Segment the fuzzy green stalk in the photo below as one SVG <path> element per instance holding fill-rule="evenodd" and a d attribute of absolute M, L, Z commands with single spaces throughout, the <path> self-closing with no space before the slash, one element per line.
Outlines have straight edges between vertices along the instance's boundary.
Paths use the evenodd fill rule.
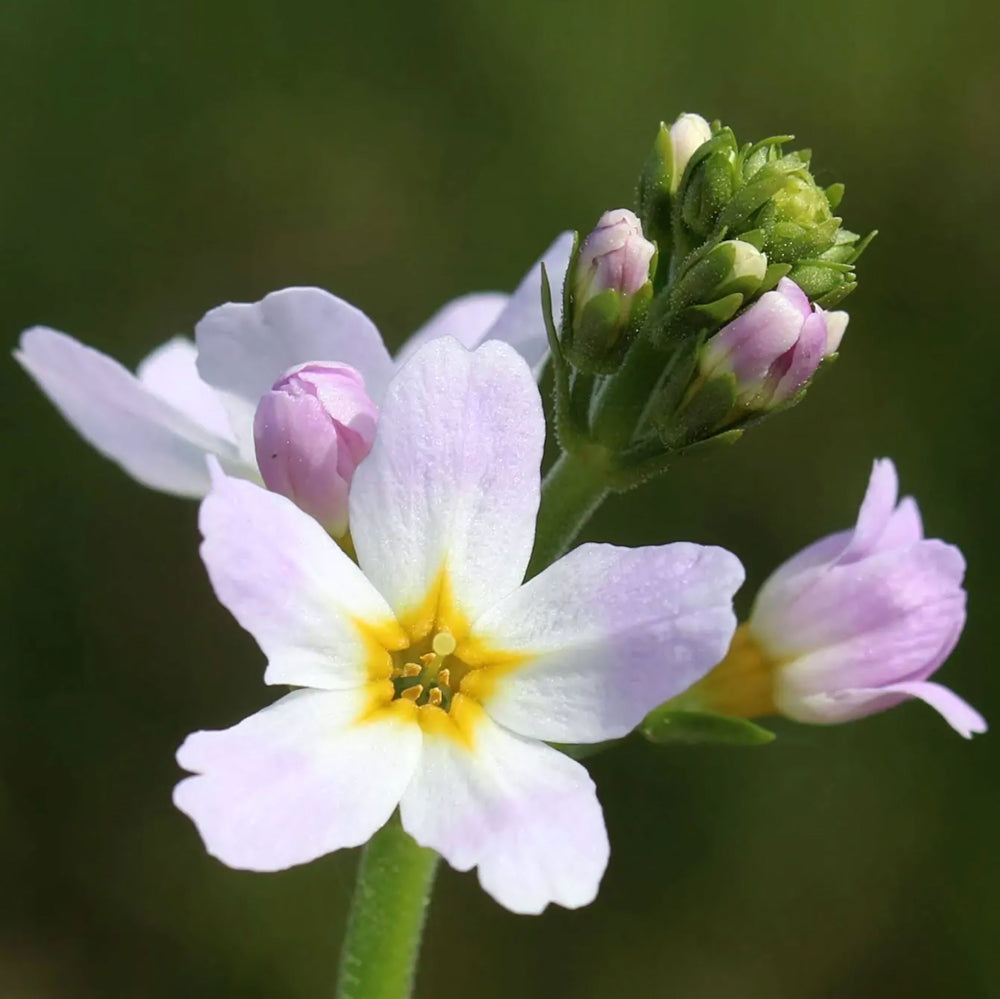
<path fill-rule="evenodd" d="M 426 915 L 439 857 L 433 850 L 421 847 L 404 831 L 395 815 L 366 845 L 360 863 L 345 937 L 342 948 L 336 995 L 338 999 L 407 999 L 412 993 Z"/>

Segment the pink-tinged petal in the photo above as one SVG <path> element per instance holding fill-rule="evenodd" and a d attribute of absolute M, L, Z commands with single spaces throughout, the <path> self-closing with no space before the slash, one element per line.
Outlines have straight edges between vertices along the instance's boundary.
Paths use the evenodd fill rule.
<path fill-rule="evenodd" d="M 144 485 L 181 496 L 202 497 L 210 485 L 205 454 L 216 454 L 229 462 L 238 463 L 238 456 L 232 443 L 190 417 L 150 389 L 116 361 L 62 333 L 42 327 L 26 330 L 14 355 L 68 421 L 86 441 Z"/>
<path fill-rule="evenodd" d="M 792 716 L 801 721 L 819 724 L 832 724 L 858 719 L 893 708 L 908 698 L 920 699 L 939 712 L 953 729 L 965 738 L 986 732 L 987 726 L 985 719 L 959 696 L 939 684 L 914 681 L 869 688 L 851 688 L 830 693 L 819 693 L 804 699 L 797 706 L 797 713 Z"/>
<path fill-rule="evenodd" d="M 825 317 L 819 314 L 812 314 L 802 325 L 798 341 L 791 350 L 787 368 L 783 370 L 773 393 L 772 399 L 777 402 L 793 398 L 815 373 L 824 356 L 824 351 L 827 335 Z"/>
<path fill-rule="evenodd" d="M 987 724 L 983 716 L 964 700 L 949 689 L 939 684 L 930 682 L 908 682 L 892 685 L 887 691 L 919 699 L 937 711 L 953 729 L 965 738 L 970 738 L 975 734 L 984 734 L 987 730 Z"/>
<path fill-rule="evenodd" d="M 924 539 L 922 521 L 918 506 L 912 497 L 903 497 L 887 522 L 885 527 L 875 543 L 872 553 L 880 553 L 910 546 Z"/>
<path fill-rule="evenodd" d="M 772 657 L 782 660 L 874 634 L 908 618 L 922 617 L 930 628 L 939 616 L 943 622 L 954 617 L 953 602 L 965 600 L 960 586 L 965 563 L 958 548 L 931 539 L 906 548 L 875 555 L 858 562 L 836 564 L 800 575 L 798 588 L 793 580 L 780 590 L 776 588 L 758 598 L 751 617 L 752 628 Z"/>
<path fill-rule="evenodd" d="M 840 557 L 840 562 L 845 563 L 856 561 L 865 557 L 874 549 L 887 526 L 896 504 L 898 492 L 898 475 L 891 459 L 885 458 L 874 461 L 868 486 L 859 513 L 852 540 Z"/>
<path fill-rule="evenodd" d="M 193 342 L 179 335 L 154 350 L 139 364 L 136 373 L 139 380 L 145 387 L 199 424 L 226 440 L 235 443 L 228 415 L 217 393 L 199 377 L 197 369 L 197 351 Z"/>
<path fill-rule="evenodd" d="M 242 451 L 253 456 L 253 416 L 260 399 L 287 370 L 311 361 L 342 362 L 360 371 L 368 393 L 377 403 L 392 375 L 392 362 L 375 325 L 359 309 L 321 289 L 308 287 L 279 290 L 252 304 L 226 304 L 210 311 L 196 326 L 199 376 L 221 393 Z"/>
<path fill-rule="evenodd" d="M 365 705 L 362 692 L 295 691 L 228 730 L 196 732 L 188 737 L 176 755 L 180 765 L 198 775 L 184 780 L 174 790 L 174 804 L 194 821 L 209 853 L 231 867 L 259 871 L 280 870 L 368 840 L 390 817 L 412 776 L 420 754 L 420 728 L 401 711 L 358 722 Z"/>
<path fill-rule="evenodd" d="M 846 556 L 857 531 L 852 529 L 827 536 L 811 544 L 778 567 L 761 587 L 756 603 L 762 608 L 776 606 L 793 599 L 800 592 L 822 577 L 822 572 L 809 573 L 812 569 L 824 569 L 834 563 L 851 560 Z M 905 497 L 880 527 L 885 507 L 877 511 L 870 527 L 868 539 L 862 540 L 869 554 L 878 554 L 910 546 L 923 539 L 923 530 L 919 510 L 913 498 Z M 882 498 L 895 495 L 894 490 L 882 493 Z M 761 611 L 768 617 L 769 612 Z"/>
<path fill-rule="evenodd" d="M 609 857 L 608 840 L 594 785 L 583 766 L 546 745 L 511 734 L 480 714 L 473 728 L 473 746 L 444 733 L 425 732 L 421 761 L 400 803 L 403 827 L 422 845 L 435 849 L 458 871 L 478 867 L 480 885 L 498 902 L 515 913 L 539 913 L 551 902 L 573 909 L 593 901 Z"/>
<path fill-rule="evenodd" d="M 787 277 L 783 277 L 779 282 L 776 290 L 792 305 L 796 308 L 803 319 L 808 319 L 812 313 L 812 307 L 808 297 L 801 287 Z"/>
<path fill-rule="evenodd" d="M 422 606 L 446 569 L 451 595 L 469 621 L 520 583 L 530 555 L 539 496 L 539 471 L 545 428 L 538 389 L 524 361 L 508 345 L 490 341 L 472 353 L 447 336 L 428 343 L 401 369 L 387 392 L 373 449 L 355 473 L 349 504 L 352 535 L 361 567 L 398 616 L 407 616 Z"/>
<path fill-rule="evenodd" d="M 798 309 L 777 291 L 766 293 L 748 309 L 729 323 L 706 343 L 702 364 L 704 373 L 711 374 L 719 370 L 733 371 L 740 383 L 751 386 L 763 381 L 774 363 L 795 346 L 804 323 Z"/>
<path fill-rule="evenodd" d="M 776 697 L 784 705 L 819 692 L 861 687 L 880 687 L 900 681 L 922 679 L 934 672 L 954 648 L 965 621 L 964 592 L 957 590 L 879 627 L 862 631 L 835 644 L 826 645 L 784 663 L 776 679 Z"/>
<path fill-rule="evenodd" d="M 552 293 L 553 319 L 558 330 L 561 320 L 562 289 L 573 245 L 574 233 L 566 232 L 560 235 L 528 272 L 510 298 L 506 306 L 486 333 L 484 339 L 502 341 L 514 347 L 534 371 L 539 368 L 548 355 L 548 342 L 541 304 L 541 268 L 544 263 Z"/>
<path fill-rule="evenodd" d="M 439 310 L 404 343 L 397 354 L 397 364 L 401 364 L 410 358 L 417 349 L 429 341 L 444 336 L 451 336 L 469 349 L 473 349 L 480 344 L 509 301 L 510 296 L 502 293 L 473 293 L 456 299 L 448 303 Z"/>
<path fill-rule="evenodd" d="M 814 542 L 780 565 L 767 579 L 761 588 L 756 599 L 757 604 L 767 604 L 787 598 L 787 596 L 809 582 L 803 578 L 810 570 L 823 568 L 837 561 L 853 537 L 853 529 L 829 535 Z"/>
<path fill-rule="evenodd" d="M 357 623 L 377 629 L 384 640 L 400 646 L 406 642 L 386 603 L 347 555 L 342 551 L 317 522 L 284 497 L 247 482 L 218 474 L 200 512 L 200 527 L 205 539 L 200 550 L 218 599 L 233 613 L 240 625 L 252 634 L 269 660 L 264 682 L 336 689 L 359 687 L 369 680 L 369 646 Z"/>
<path fill-rule="evenodd" d="M 633 549 L 591 543 L 577 548 L 486 612 L 472 627 L 476 643 L 528 656 L 526 663 L 492 678 L 490 668 L 468 676 L 461 690 L 475 690 L 493 719 L 524 736 L 559 742 L 593 742 L 625 736 L 651 709 L 689 688 L 724 657 L 736 625 L 731 599 L 743 580 L 743 569 L 736 557 L 723 549 L 680 543 L 665 546 Z"/>

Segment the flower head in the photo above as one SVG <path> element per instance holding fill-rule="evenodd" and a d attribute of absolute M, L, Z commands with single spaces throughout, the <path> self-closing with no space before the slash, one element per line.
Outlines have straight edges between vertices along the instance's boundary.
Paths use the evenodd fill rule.
<path fill-rule="evenodd" d="M 817 306 L 812 306 L 803 291 L 791 280 L 783 277 L 775 291 L 767 292 L 708 341 L 700 356 L 700 371 L 705 378 L 732 372 L 736 379 L 736 397 L 739 404 L 752 409 L 767 409 L 793 398 L 815 373 L 821 361 L 837 351 L 849 318 L 845 312 L 827 312 Z"/>
<path fill-rule="evenodd" d="M 365 391 L 363 379 L 355 369 L 343 364 L 315 363 L 302 365 L 285 374 L 260 400 L 253 420 L 257 465 L 267 488 L 286 496 L 338 537 L 346 533 L 348 518 L 347 502 L 350 483 L 358 464 L 367 456 L 374 440 L 378 409 Z"/>
<path fill-rule="evenodd" d="M 135 375 L 109 357 L 53 329 L 38 326 L 23 333 L 15 357 L 85 440 L 144 485 L 180 496 L 203 497 L 211 486 L 206 456 L 215 456 L 228 473 L 260 482 L 254 436 L 254 416 L 261 399 L 287 370 L 312 362 L 335 362 L 353 367 L 363 380 L 366 392 L 377 405 L 395 369 L 423 342 L 447 334 L 472 347 L 489 338 L 512 344 L 532 367 L 540 369 L 548 350 L 540 303 L 541 263 L 555 281 L 563 278 L 572 246 L 572 234 L 562 234 L 510 295 L 492 293 L 467 295 L 446 305 L 405 343 L 394 365 L 375 325 L 362 311 L 319 288 L 287 288 L 252 304 L 226 304 L 210 311 L 195 327 L 195 344 L 180 336 L 159 347 L 140 364 Z"/>
<path fill-rule="evenodd" d="M 685 543 L 633 550 L 585 544 L 526 583 L 521 581 L 532 549 L 544 429 L 541 401 L 528 366 L 506 344 L 488 343 L 471 353 L 447 337 L 423 347 L 398 373 L 384 399 L 375 445 L 355 476 L 349 504 L 357 565 L 312 521 L 282 496 L 220 474 L 202 508 L 203 556 L 218 597 L 257 640 L 268 659 L 265 681 L 301 688 L 228 730 L 191 734 L 177 754 L 180 764 L 197 775 L 180 782 L 174 800 L 195 822 L 210 852 L 233 867 L 276 870 L 367 840 L 399 807 L 403 827 L 421 844 L 435 849 L 460 871 L 477 867 L 483 888 L 514 912 L 538 912 L 551 901 L 574 908 L 592 900 L 607 861 L 608 843 L 593 784 L 583 767 L 544 742 L 595 742 L 628 734 L 650 708 L 696 681 L 724 652 L 735 624 L 730 600 L 743 575 L 737 559 L 723 550 Z"/>
<path fill-rule="evenodd" d="M 984 718 L 955 694 L 930 679 L 956 645 L 965 621 L 964 560 L 957 547 L 924 537 L 918 507 L 910 497 L 897 503 L 897 475 L 891 460 L 876 461 L 855 528 L 818 540 L 779 567 L 762 586 L 748 621 L 739 628 L 725 660 L 691 692 L 692 701 L 725 713 L 748 717 L 779 712 L 801 722 L 838 723 L 885 710 L 909 698 L 919 698 L 937 710 L 954 729 L 966 737 L 986 730 Z"/>

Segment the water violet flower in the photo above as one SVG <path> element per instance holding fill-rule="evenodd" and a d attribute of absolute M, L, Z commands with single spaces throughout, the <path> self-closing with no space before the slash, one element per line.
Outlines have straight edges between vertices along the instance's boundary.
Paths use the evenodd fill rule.
<path fill-rule="evenodd" d="M 820 539 L 780 566 L 761 587 L 748 621 L 739 628 L 725 660 L 682 699 L 684 706 L 703 707 L 735 716 L 748 717 L 779 713 L 802 722 L 825 723 L 843 722 L 888 709 L 909 698 L 921 699 L 935 709 L 964 737 L 987 730 L 979 713 L 948 689 L 930 680 L 956 645 L 965 622 L 964 559 L 957 547 L 924 536 L 918 506 L 909 496 L 897 504 L 898 476 L 891 460 L 876 461 L 855 528 Z"/>
<path fill-rule="evenodd" d="M 425 345 L 397 374 L 385 394 L 373 449 L 356 472 L 349 502 L 356 565 L 317 524 L 282 496 L 219 472 L 202 508 L 203 556 L 218 598 L 257 640 L 268 659 L 265 682 L 301 687 L 228 730 L 195 732 L 182 745 L 177 760 L 195 775 L 178 784 L 174 801 L 196 824 L 210 853 L 232 867 L 264 871 L 284 868 L 369 839 L 398 807 L 404 830 L 462 871 L 477 867 L 483 888 L 513 912 L 540 912 L 550 901 L 572 908 L 592 901 L 608 859 L 608 840 L 593 784 L 583 766 L 544 742 L 599 742 L 628 734 L 651 708 L 697 681 L 723 655 L 735 626 L 730 598 L 744 575 L 736 557 L 721 549 L 683 543 L 634 549 L 587 543 L 522 584 L 532 547 L 545 428 L 540 396 L 528 365 L 506 343 L 488 342 L 472 353 L 448 337 Z"/>

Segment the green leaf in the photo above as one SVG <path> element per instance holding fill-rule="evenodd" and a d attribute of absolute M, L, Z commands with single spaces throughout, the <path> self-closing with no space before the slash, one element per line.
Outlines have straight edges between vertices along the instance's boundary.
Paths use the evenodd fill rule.
<path fill-rule="evenodd" d="M 707 711 L 676 710 L 663 706 L 648 714 L 639 730 L 648 741 L 658 745 L 674 744 L 697 745 L 709 744 L 737 746 L 758 746 L 772 742 L 776 738 L 774 733 L 746 719 L 732 717 Z"/>

